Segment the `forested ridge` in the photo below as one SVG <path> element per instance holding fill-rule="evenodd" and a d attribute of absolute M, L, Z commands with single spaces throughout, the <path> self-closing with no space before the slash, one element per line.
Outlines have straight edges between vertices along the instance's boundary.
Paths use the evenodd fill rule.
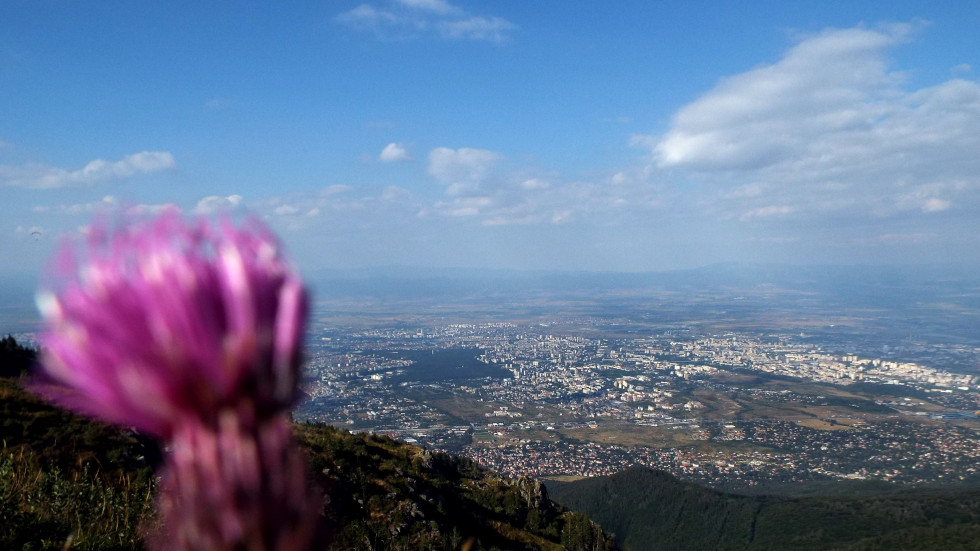
<path fill-rule="evenodd" d="M 980 549 L 980 488 L 956 488 L 909 490 L 881 495 L 809 497 L 747 496 L 721 492 L 680 480 L 667 473 L 646 468 L 635 468 L 611 476 L 586 479 L 569 483 L 549 483 L 554 498 L 569 507 L 587 514 L 607 530 L 616 534 L 618 544 L 625 550 L 685 550 L 708 549 L 753 550 L 825 550 L 838 549 L 857 550 L 932 549 L 955 550 Z"/>

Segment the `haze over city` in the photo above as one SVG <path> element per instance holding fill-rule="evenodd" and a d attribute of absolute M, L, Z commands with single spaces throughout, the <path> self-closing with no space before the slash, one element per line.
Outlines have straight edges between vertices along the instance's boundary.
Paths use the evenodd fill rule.
<path fill-rule="evenodd" d="M 0 276 L 33 277 L 63 233 L 82 229 L 99 209 L 127 207 L 150 211 L 172 204 L 189 213 L 254 212 L 277 230 L 302 269 L 396 266 L 628 271 L 659 271 L 735 261 L 799 264 L 976 264 L 980 230 L 980 85 L 977 78 L 980 11 L 970 2 L 836 3 L 490 3 L 435 0 L 372 0 L 284 5 L 4 2 L 0 8 Z"/>

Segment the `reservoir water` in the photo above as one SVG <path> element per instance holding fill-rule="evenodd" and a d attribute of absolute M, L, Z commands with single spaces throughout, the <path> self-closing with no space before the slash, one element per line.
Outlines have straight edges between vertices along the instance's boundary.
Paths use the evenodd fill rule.
<path fill-rule="evenodd" d="M 413 361 L 412 365 L 405 368 L 403 373 L 392 378 L 393 382 L 412 381 L 427 383 L 447 381 L 456 382 L 489 377 L 498 379 L 511 378 L 513 374 L 508 370 L 483 362 L 477 358 L 484 352 L 477 348 L 448 348 L 450 349 L 382 351 L 383 356 Z"/>

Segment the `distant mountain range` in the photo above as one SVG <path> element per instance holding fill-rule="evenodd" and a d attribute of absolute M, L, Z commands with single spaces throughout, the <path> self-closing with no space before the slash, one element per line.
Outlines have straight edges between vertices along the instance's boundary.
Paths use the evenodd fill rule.
<path fill-rule="evenodd" d="M 644 290 L 660 289 L 678 291 L 734 289 L 738 288 L 783 287 L 799 291 L 813 291 L 850 296 L 871 293 L 877 297 L 881 292 L 915 289 L 925 292 L 936 287 L 966 287 L 976 290 L 980 285 L 980 273 L 965 266 L 899 265 L 891 266 L 747 264 L 725 263 L 691 269 L 653 272 L 509 270 L 501 269 L 382 267 L 342 270 L 319 270 L 305 274 L 323 296 L 394 296 L 407 297 L 453 296 L 473 292 L 520 292 L 547 291 L 554 293 L 591 291 Z"/>
<path fill-rule="evenodd" d="M 965 265 L 903 265 L 881 266 L 849 265 L 806 265 L 723 263 L 690 269 L 650 272 L 527 270 L 385 266 L 365 268 L 309 271 L 304 274 L 319 298 L 374 298 L 423 299 L 460 298 L 498 294 L 546 294 L 553 295 L 664 291 L 682 292 L 780 288 L 803 292 L 816 292 L 823 296 L 849 300 L 865 298 L 876 303 L 935 295 L 953 290 L 966 290 L 972 305 L 980 307 L 980 272 Z M 37 279 L 20 275 L 0 278 L 0 307 L 33 307 L 33 295 L 37 285 Z"/>

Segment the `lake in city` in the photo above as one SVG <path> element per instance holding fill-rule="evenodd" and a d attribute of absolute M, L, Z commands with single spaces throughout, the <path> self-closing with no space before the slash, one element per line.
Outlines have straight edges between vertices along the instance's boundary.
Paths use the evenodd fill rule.
<path fill-rule="evenodd" d="M 403 373 L 392 378 L 394 382 L 415 381 L 426 383 L 449 381 L 462 381 L 489 377 L 501 379 L 512 377 L 512 373 L 505 369 L 483 362 L 477 358 L 484 352 L 477 348 L 450 348 L 450 349 L 386 351 L 382 355 L 413 361 L 412 365 L 405 368 Z"/>

